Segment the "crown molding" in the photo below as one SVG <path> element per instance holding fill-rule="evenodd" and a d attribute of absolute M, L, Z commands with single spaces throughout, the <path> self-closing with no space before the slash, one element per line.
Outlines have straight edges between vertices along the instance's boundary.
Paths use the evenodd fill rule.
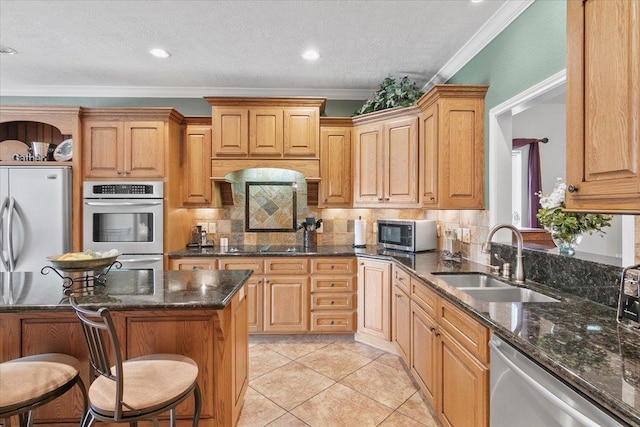
<path fill-rule="evenodd" d="M 339 89 L 291 88 L 234 88 L 212 87 L 157 87 L 101 86 L 36 86 L 8 88 L 3 84 L 0 88 L 0 96 L 39 97 L 108 97 L 139 98 L 143 97 L 152 98 L 198 98 L 219 96 L 220 97 L 321 97 L 336 100 L 363 100 L 371 97 L 375 90 L 371 89 Z"/>
<path fill-rule="evenodd" d="M 421 90 L 426 93 L 431 87 L 437 84 L 445 83 L 485 47 L 513 21 L 530 6 L 534 3 L 535 0 L 510 0 L 505 3 L 470 39 L 436 74 Z"/>

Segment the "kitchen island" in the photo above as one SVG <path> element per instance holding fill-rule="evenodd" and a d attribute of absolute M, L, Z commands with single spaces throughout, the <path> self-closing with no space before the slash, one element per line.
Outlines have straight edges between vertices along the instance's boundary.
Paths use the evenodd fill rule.
<path fill-rule="evenodd" d="M 173 353 L 182 354 L 195 360 L 199 368 L 198 382 L 202 392 L 202 411 L 199 426 L 235 426 L 241 408 L 248 381 L 248 340 L 246 295 L 245 284 L 253 272 L 247 270 L 225 271 L 186 271 L 112 270 L 106 276 L 105 285 L 86 286 L 75 282 L 71 288 L 78 296 L 79 303 L 93 308 L 107 307 L 111 310 L 120 341 L 123 357 L 127 359 L 150 353 Z M 39 272 L 27 273 L 1 273 L 0 278 L 2 297 L 0 304 L 0 362 L 33 354 L 56 352 L 69 354 L 79 359 L 85 367 L 81 374 L 86 385 L 90 384 L 86 346 L 79 321 L 68 303 L 60 277 L 50 271 L 46 275 Z M 64 396 L 36 410 L 36 423 L 53 426 L 78 426 L 82 404 L 80 392 L 75 388 Z M 193 399 L 188 399 L 178 406 L 178 425 L 190 426 L 193 409 Z"/>
<path fill-rule="evenodd" d="M 463 310 L 561 380 L 624 423 L 634 426 L 640 425 L 640 331 L 630 326 L 616 323 L 616 309 L 587 300 L 583 296 L 570 294 L 549 286 L 529 281 L 524 286 L 558 299 L 557 303 L 513 302 L 488 302 L 475 299 L 461 290 L 449 285 L 439 273 L 467 273 L 471 272 L 490 273 L 487 266 L 466 260 L 455 262 L 442 260 L 438 252 L 411 253 L 392 251 L 373 246 L 355 249 L 349 246 L 319 246 L 310 250 L 299 246 L 267 246 L 233 246 L 224 251 L 217 249 L 186 249 L 169 254 L 169 259 L 223 259 L 245 257 L 357 257 L 392 262 L 430 290 Z M 584 286 L 580 288 L 585 294 L 590 290 Z M 573 271 L 573 275 L 585 274 Z M 533 257 L 531 252 L 524 256 Z"/>

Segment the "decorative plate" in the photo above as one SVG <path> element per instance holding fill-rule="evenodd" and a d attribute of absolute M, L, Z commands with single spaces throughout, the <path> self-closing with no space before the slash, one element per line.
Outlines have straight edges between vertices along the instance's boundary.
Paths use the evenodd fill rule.
<path fill-rule="evenodd" d="M 46 260 L 49 260 L 54 268 L 64 271 L 88 271 L 101 270 L 109 266 L 116 261 L 118 255 L 109 257 L 88 259 L 84 260 L 57 260 L 62 255 L 48 256 Z"/>
<path fill-rule="evenodd" d="M 28 152 L 28 145 L 21 141 L 17 140 L 6 140 L 1 142 L 0 143 L 0 161 L 9 161 L 14 160 L 14 155 L 26 156 Z"/>
<path fill-rule="evenodd" d="M 71 160 L 73 152 L 73 139 L 68 139 L 61 142 L 56 148 L 53 154 L 55 161 L 67 161 Z"/>

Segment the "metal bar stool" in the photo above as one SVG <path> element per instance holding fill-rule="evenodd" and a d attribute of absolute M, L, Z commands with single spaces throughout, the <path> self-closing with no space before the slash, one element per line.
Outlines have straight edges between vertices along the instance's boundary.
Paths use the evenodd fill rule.
<path fill-rule="evenodd" d="M 80 307 L 75 296 L 71 293 L 69 300 L 81 322 L 89 351 L 92 383 L 89 388 L 89 409 L 82 425 L 86 427 L 93 426 L 96 421 L 126 423 L 135 426 L 137 421 L 150 420 L 158 426 L 157 416 L 168 411 L 170 415 L 170 427 L 176 427 L 175 407 L 193 393 L 195 402 L 193 421 L 193 427 L 198 426 L 201 404 L 201 393 L 197 383 L 198 367 L 194 361 L 186 356 L 174 354 L 155 354 L 142 356 L 123 361 L 119 342 L 109 310 L 103 307 L 96 311 Z M 108 343 L 112 349 L 109 354 Z"/>
<path fill-rule="evenodd" d="M 69 355 L 57 353 L 48 353 L 19 358 L 0 363 L 0 418 L 5 420 L 5 427 L 11 427 L 11 416 L 18 415 L 20 427 L 30 427 L 33 422 L 33 410 L 61 396 L 77 384 L 83 395 L 83 419 L 87 411 L 87 396 L 85 387 L 79 375 L 80 362 L 75 358 Z"/>

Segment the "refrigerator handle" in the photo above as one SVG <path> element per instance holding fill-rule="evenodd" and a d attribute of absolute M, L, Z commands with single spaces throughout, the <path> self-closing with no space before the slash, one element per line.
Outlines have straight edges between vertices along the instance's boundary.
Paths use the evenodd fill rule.
<path fill-rule="evenodd" d="M 7 234 L 8 238 L 7 242 L 8 250 L 8 261 L 9 267 L 8 271 L 14 271 L 16 262 L 13 251 L 13 220 L 15 209 L 15 200 L 12 196 L 9 203 L 8 212 L 8 227 Z"/>
<path fill-rule="evenodd" d="M 0 207 L 0 243 L 7 241 L 5 239 L 3 227 L 4 225 L 4 213 L 8 208 L 9 202 L 9 198 L 6 196 Z M 9 268 L 9 260 L 5 257 L 4 252 L 4 248 L 0 245 L 0 261 L 4 267 L 5 271 L 12 271 Z"/>

